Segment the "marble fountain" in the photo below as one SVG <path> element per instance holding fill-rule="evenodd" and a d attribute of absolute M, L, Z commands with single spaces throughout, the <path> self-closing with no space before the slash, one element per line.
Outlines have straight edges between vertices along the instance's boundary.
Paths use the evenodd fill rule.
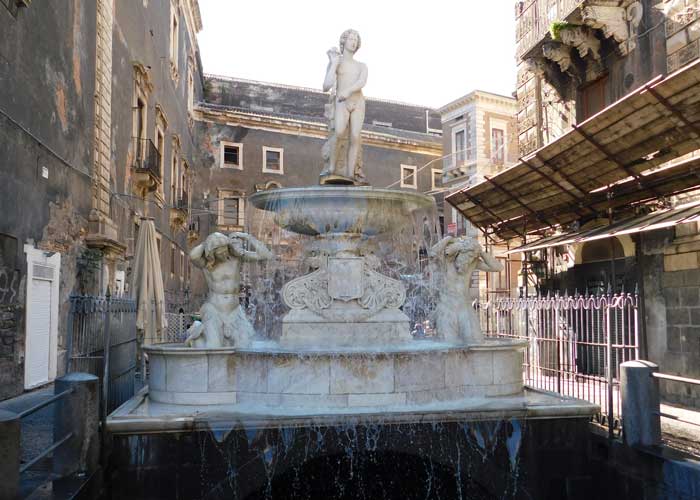
<path fill-rule="evenodd" d="M 394 233 L 417 226 L 418 214 L 434 212 L 434 198 L 418 193 L 370 187 L 366 182 L 361 165 L 360 131 L 338 121 L 349 113 L 341 104 L 361 97 L 359 90 L 343 99 L 343 82 L 332 80 L 340 60 L 348 61 L 359 45 L 359 36 L 350 30 L 341 37 L 341 51 L 331 49 L 325 87 L 330 81 L 329 137 L 322 153 L 326 162 L 319 186 L 262 191 L 249 196 L 249 204 L 264 212 L 278 228 L 303 240 L 305 271 L 287 281 L 277 292 L 287 311 L 275 320 L 282 324 L 276 337 L 255 330 L 238 299 L 242 268 L 276 259 L 263 242 L 247 233 L 212 234 L 189 254 L 194 265 L 202 270 L 209 286 L 209 296 L 185 343 L 144 346 L 149 362 L 148 387 L 108 417 L 107 427 L 114 439 L 116 475 L 128 482 L 150 470 L 171 494 L 199 497 L 218 488 L 243 499 L 245 488 L 238 480 L 240 463 L 259 463 L 254 481 L 270 499 L 277 496 L 272 485 L 282 469 L 300 471 L 312 461 L 340 453 L 352 466 L 362 455 L 376 465 L 375 453 L 413 453 L 423 463 L 438 448 L 444 462 L 461 463 L 450 443 L 464 440 L 464 453 L 477 455 L 504 453 L 511 466 L 522 441 L 539 441 L 542 430 L 525 435 L 523 422 L 535 419 L 569 419 L 582 426 L 598 408 L 585 402 L 524 388 L 522 362 L 526 341 L 483 338 L 468 287 L 473 271 L 499 271 L 499 263 L 472 238 L 433 238 L 427 251 L 437 294 L 430 316 L 437 335 L 428 339 L 413 337 L 412 327 L 419 318 L 409 317 L 406 301 L 409 284 L 399 274 L 387 275 L 386 256 L 377 251 L 377 240 L 390 241 Z M 200 456 L 183 475 L 213 478 L 210 486 L 165 485 L 178 463 L 191 463 L 193 455 Z M 155 489 L 122 487 L 116 492 L 116 498 L 147 498 Z M 421 440 L 431 451 L 405 451 Z M 179 436 L 177 457 L 171 457 L 174 435 Z M 459 471 L 457 484 L 474 481 Z M 361 81 L 364 65 L 355 67 Z M 334 479 L 340 486 L 351 479 Z M 401 436 L 388 437 L 399 428 Z M 503 486 L 513 481 L 504 475 Z"/>

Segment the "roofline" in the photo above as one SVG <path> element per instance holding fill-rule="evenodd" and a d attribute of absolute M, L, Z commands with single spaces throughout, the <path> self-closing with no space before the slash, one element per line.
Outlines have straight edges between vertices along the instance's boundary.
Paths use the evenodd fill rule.
<path fill-rule="evenodd" d="M 271 86 L 295 90 L 300 90 L 320 94 L 329 95 L 326 93 L 319 89 L 315 88 L 272 82 L 235 77 L 205 73 L 203 78 L 208 78 L 226 81 L 231 81 L 248 83 Z M 439 111 L 433 107 L 409 103 L 400 101 L 366 96 L 365 99 L 377 102 L 381 102 L 415 108 L 426 109 L 437 112 Z"/>
<path fill-rule="evenodd" d="M 476 89 L 460 97 L 437 109 L 437 113 L 443 114 L 447 112 L 470 103 L 479 98 L 488 98 L 497 100 L 502 102 L 505 104 L 516 106 L 517 104 L 517 100 L 511 96 L 507 96 L 491 92 Z"/>

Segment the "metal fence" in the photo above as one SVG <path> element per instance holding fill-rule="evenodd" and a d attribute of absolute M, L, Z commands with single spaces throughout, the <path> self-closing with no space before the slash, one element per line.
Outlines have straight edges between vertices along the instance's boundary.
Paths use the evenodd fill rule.
<path fill-rule="evenodd" d="M 190 316 L 184 313 L 175 313 L 167 312 L 165 314 L 167 321 L 167 326 L 165 334 L 165 342 L 170 343 L 180 343 L 185 341 L 187 337 L 187 329 L 191 321 Z"/>
<path fill-rule="evenodd" d="M 100 377 L 103 390 L 103 413 L 108 414 L 134 395 L 136 387 L 137 347 L 136 315 L 137 305 L 133 299 L 111 297 L 108 293 L 106 297 L 75 295 L 70 298 L 71 304 L 68 323 L 67 372 L 76 371 L 91 373 Z"/>
<path fill-rule="evenodd" d="M 526 382 L 529 386 L 587 400 L 600 405 L 599 421 L 607 426 L 611 435 L 620 430 L 621 404 L 619 394 L 619 364 L 639 358 L 639 332 L 638 299 L 637 294 L 616 294 L 561 296 L 541 296 L 525 298 L 495 298 L 487 303 L 478 305 L 482 327 L 487 336 L 515 338 L 529 340 L 524 356 L 524 373 Z"/>

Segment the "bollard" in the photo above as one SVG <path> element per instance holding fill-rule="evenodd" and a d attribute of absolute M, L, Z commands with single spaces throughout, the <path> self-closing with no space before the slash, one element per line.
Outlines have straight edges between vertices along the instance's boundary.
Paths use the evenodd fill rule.
<path fill-rule="evenodd" d="M 63 477 L 75 473 L 83 473 L 90 474 L 98 468 L 100 447 L 99 438 L 99 379 L 95 375 L 74 372 L 57 379 L 55 383 L 55 393 L 59 393 L 72 388 L 74 391 L 55 403 L 54 436 L 54 442 L 59 441 L 69 434 L 74 433 L 70 439 L 54 451 L 53 471 Z"/>
<path fill-rule="evenodd" d="M 658 379 L 652 376 L 652 373 L 658 371 L 658 365 L 648 361 L 638 360 L 625 362 L 620 365 L 621 375 L 622 418 L 623 422 L 623 438 L 625 443 L 630 446 L 655 446 L 661 444 L 660 410 L 659 387 Z"/>
<path fill-rule="evenodd" d="M 12 412 L 0 410 L 0 498 L 5 499 L 13 499 L 18 498 L 19 494 L 20 444 L 20 420 L 18 415 Z"/>

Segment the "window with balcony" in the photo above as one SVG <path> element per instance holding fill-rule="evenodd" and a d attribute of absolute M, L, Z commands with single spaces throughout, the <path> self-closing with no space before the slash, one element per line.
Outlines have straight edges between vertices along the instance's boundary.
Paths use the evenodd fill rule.
<path fill-rule="evenodd" d="M 401 165 L 401 179 L 400 186 L 410 188 L 417 189 L 417 166 Z"/>
<path fill-rule="evenodd" d="M 189 206 L 189 165 L 183 161 L 182 166 L 179 187 L 178 207 L 182 209 L 187 209 Z"/>
<path fill-rule="evenodd" d="M 226 168 L 243 169 L 242 158 L 242 149 L 243 145 L 239 143 L 222 142 L 220 144 L 220 168 Z"/>
<path fill-rule="evenodd" d="M 244 199 L 240 194 L 230 191 L 224 191 L 219 191 L 218 208 L 218 225 L 227 227 L 236 226 L 242 227 L 244 224 Z"/>
<path fill-rule="evenodd" d="M 283 154 L 284 150 L 281 148 L 263 147 L 263 166 L 262 171 L 268 173 L 284 174 L 283 163 Z"/>

